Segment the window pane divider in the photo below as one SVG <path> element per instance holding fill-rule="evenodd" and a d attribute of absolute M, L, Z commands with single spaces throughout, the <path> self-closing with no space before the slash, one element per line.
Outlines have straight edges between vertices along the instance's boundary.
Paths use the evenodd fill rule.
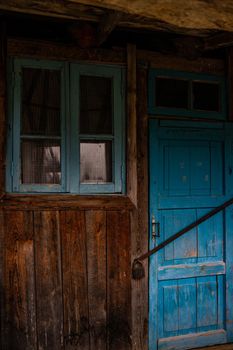
<path fill-rule="evenodd" d="M 114 136 L 112 135 L 100 134 L 90 135 L 84 134 L 80 134 L 79 137 L 80 139 L 85 140 L 101 140 L 99 141 L 106 140 L 114 140 Z"/>
<path fill-rule="evenodd" d="M 19 136 L 24 139 L 35 140 L 61 140 L 61 136 L 53 136 L 49 135 L 51 136 L 39 135 L 28 135 L 22 134 L 24 135 Z"/>

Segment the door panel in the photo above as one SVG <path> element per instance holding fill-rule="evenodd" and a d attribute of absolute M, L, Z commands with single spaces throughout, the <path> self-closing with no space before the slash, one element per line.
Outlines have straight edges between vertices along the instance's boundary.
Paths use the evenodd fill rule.
<path fill-rule="evenodd" d="M 158 253 L 159 259 L 159 265 L 169 265 L 206 261 L 223 260 L 223 236 L 224 226 L 223 213 L 221 212 L 214 216 L 188 232 L 168 245 Z M 161 242 L 167 239 L 175 233 L 179 231 L 195 221 L 214 208 L 200 209 L 188 209 L 168 209 L 159 211 L 159 220 L 161 227 L 160 237 L 156 242 Z"/>
<path fill-rule="evenodd" d="M 191 196 L 222 195 L 222 172 L 218 170 L 222 168 L 222 142 L 209 142 L 189 140 L 179 141 L 181 140 L 166 140 L 159 143 L 160 163 L 161 170 L 159 175 L 161 196 L 177 197 L 182 196 Z"/>
<path fill-rule="evenodd" d="M 168 245 L 150 259 L 150 350 L 163 349 L 189 349 L 195 347 L 222 343 L 233 341 L 226 316 L 226 309 L 233 308 L 228 303 L 230 293 L 225 290 L 231 282 L 226 279 L 226 260 L 228 252 L 226 245 L 226 228 L 230 223 L 226 221 L 225 212 L 220 212 L 200 225 Z M 151 248 L 157 245 L 176 233 L 231 197 L 233 191 L 229 189 L 232 182 L 231 170 L 232 156 L 232 146 L 231 133 L 223 128 L 200 128 L 196 125 L 181 129 L 170 125 L 160 126 L 156 120 L 151 120 L 150 125 L 150 218 L 154 215 L 161 226 L 161 235 L 154 241 L 150 240 Z"/>

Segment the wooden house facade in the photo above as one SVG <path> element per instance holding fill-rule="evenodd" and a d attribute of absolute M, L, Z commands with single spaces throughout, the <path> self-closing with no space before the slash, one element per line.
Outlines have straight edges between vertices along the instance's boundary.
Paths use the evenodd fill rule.
<path fill-rule="evenodd" d="M 88 0 L 0 1 L 0 257 L 1 349 L 8 350 L 182 350 L 233 342 L 233 172 L 233 19 L 233 1 L 212 2 L 206 1 L 160 1 Z M 166 245 L 149 257 L 144 254 L 170 239 Z M 178 233 L 175 241 L 169 238 Z"/>

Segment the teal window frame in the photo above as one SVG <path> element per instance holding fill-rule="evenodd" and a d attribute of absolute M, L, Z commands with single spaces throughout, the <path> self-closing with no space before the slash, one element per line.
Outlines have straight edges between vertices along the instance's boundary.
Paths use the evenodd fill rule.
<path fill-rule="evenodd" d="M 86 65 L 74 63 L 70 64 L 70 71 L 71 75 L 70 82 L 71 90 L 70 94 L 71 102 L 71 123 L 73 127 L 71 131 L 71 175 L 71 192 L 88 193 L 110 193 L 114 192 L 118 193 L 122 193 L 123 163 L 124 156 L 122 147 L 124 138 L 121 136 L 124 135 L 122 115 L 124 115 L 124 105 L 122 102 L 124 97 L 122 91 L 122 80 L 123 78 L 119 67 L 90 65 Z M 81 75 L 100 77 L 111 78 L 113 87 L 113 135 L 81 135 L 79 131 L 79 125 L 78 121 L 80 118 L 79 83 Z M 112 170 L 113 182 L 104 184 L 86 184 L 80 183 L 80 178 L 77 182 L 72 178 L 76 172 L 72 168 L 78 168 L 80 163 L 80 151 L 79 147 L 81 138 L 83 140 L 91 140 L 96 141 L 101 140 L 112 141 Z M 78 176 L 81 174 L 78 171 Z"/>
<path fill-rule="evenodd" d="M 7 192 L 26 193 L 61 193 L 84 194 L 90 194 L 125 193 L 125 130 L 124 126 L 125 114 L 125 92 L 124 88 L 125 84 L 125 73 L 123 68 L 118 66 L 112 66 L 41 60 L 36 60 L 15 58 L 10 61 L 8 67 L 9 102 L 8 107 L 9 112 L 8 141 L 7 147 L 6 186 Z M 61 185 L 21 184 L 20 138 L 21 102 L 22 68 L 35 68 L 57 70 L 61 71 Z M 85 75 L 111 78 L 113 90 L 113 135 L 80 135 L 79 131 L 80 103 L 79 104 L 80 78 L 81 75 Z M 112 182 L 100 184 L 88 184 L 80 183 L 80 140 L 112 140 Z"/>
<path fill-rule="evenodd" d="M 208 74 L 196 73 L 180 71 L 165 69 L 150 69 L 148 79 L 148 112 L 150 115 L 173 116 L 187 117 L 222 120 L 225 120 L 227 115 L 226 100 L 226 82 L 224 76 L 220 76 L 212 74 Z M 189 89 L 188 93 L 189 101 L 189 108 L 162 107 L 156 106 L 156 100 L 155 96 L 156 88 L 156 78 L 164 78 L 169 78 L 182 79 L 189 82 Z M 220 90 L 220 101 L 221 111 L 205 111 L 194 109 L 191 103 L 192 97 L 192 82 L 198 82 L 215 83 L 219 84 Z"/>

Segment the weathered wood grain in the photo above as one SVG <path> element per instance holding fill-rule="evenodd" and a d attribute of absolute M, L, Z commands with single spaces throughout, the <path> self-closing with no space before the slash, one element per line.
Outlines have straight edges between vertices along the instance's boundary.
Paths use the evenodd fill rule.
<path fill-rule="evenodd" d="M 5 166 L 6 160 L 5 162 L 6 139 L 6 83 L 6 59 L 7 55 L 6 32 L 6 23 L 1 20 L 0 23 L 0 198 L 5 191 Z"/>
<path fill-rule="evenodd" d="M 63 287 L 64 313 L 64 341 L 66 350 L 86 350 L 90 349 L 89 344 L 89 334 L 91 331 L 89 321 L 88 298 L 87 264 L 86 228 L 85 227 L 85 216 L 84 211 L 62 211 L 60 214 L 62 250 L 62 265 Z"/>
<path fill-rule="evenodd" d="M 59 213 L 55 211 L 43 211 L 34 213 L 35 248 L 36 286 L 37 310 L 37 321 L 38 343 L 39 349 L 47 350 L 54 349 L 62 349 L 63 339 L 63 314 L 61 276 L 61 257 L 60 248 L 59 225 Z"/>
<path fill-rule="evenodd" d="M 165 3 L 164 0 L 143 0 L 145 1 L 138 0 L 130 2 L 127 0 L 72 0 L 73 3 L 80 3 L 87 5 L 97 6 L 101 8 L 107 8 L 127 13 L 129 15 L 133 15 L 138 17 L 142 17 L 153 20 L 155 23 L 158 22 L 163 23 L 165 28 L 166 27 L 177 32 L 184 28 L 188 30 L 193 29 L 203 30 L 204 29 L 233 31 L 232 19 L 233 9 L 233 5 L 231 0 L 224 0 L 224 2 L 211 2 L 207 0 L 203 1 L 197 0 L 198 1 L 188 0 L 184 3 L 183 0 L 176 0 L 176 3 L 172 0 L 167 0 Z"/>
<path fill-rule="evenodd" d="M 2 247 L 0 250 L 0 336 L 1 334 L 0 341 L 0 349 L 4 349 L 5 347 L 6 336 L 5 335 L 5 312 L 4 287 L 5 275 L 4 277 L 5 264 L 4 260 L 5 250 L 6 245 L 5 244 L 5 233 L 4 226 L 5 228 L 4 213 L 2 209 L 0 211 L 0 246 Z"/>
<path fill-rule="evenodd" d="M 233 6 L 231 0 L 224 0 L 224 2 L 215 1 L 187 0 L 184 4 L 183 0 L 177 0 L 175 3 L 171 0 L 163 1 L 165 0 L 146 0 L 144 1 L 138 0 L 130 2 L 127 0 L 68 0 L 64 1 L 54 0 L 30 0 L 14 0 L 8 1 L 0 0 L 0 10 L 5 11 L 19 13 L 27 13 L 27 14 L 79 20 L 99 21 L 102 13 L 106 9 L 118 11 L 124 13 L 124 18 L 119 25 L 124 27 L 145 28 L 153 30 L 164 30 L 187 34 L 201 34 L 218 30 L 233 32 L 233 27 L 232 22 Z"/>
<path fill-rule="evenodd" d="M 181 275 L 181 270 L 183 269 L 184 271 L 182 277 L 185 278 L 193 278 L 196 276 L 209 276 L 213 275 L 215 276 L 220 275 L 224 275 L 225 273 L 225 263 L 221 262 L 218 262 L 214 263 L 209 263 L 189 264 L 185 264 L 173 265 L 172 270 L 169 266 L 169 268 L 165 267 L 160 267 L 158 270 L 158 280 L 171 280 L 177 278 Z"/>
<path fill-rule="evenodd" d="M 113 211 L 107 213 L 107 283 L 107 302 L 108 318 L 107 322 L 108 350 L 127 350 L 131 349 L 131 285 L 130 281 L 131 277 L 130 248 L 130 222 L 129 213 L 125 211 L 119 212 Z"/>
<path fill-rule="evenodd" d="M 119 195 L 97 195 L 93 196 L 67 195 L 68 194 L 56 195 L 53 194 L 49 195 L 27 195 L 7 194 L 0 201 L 0 207 L 4 207 L 8 209 L 18 210 L 19 208 L 23 210 L 52 210 L 67 209 L 72 210 L 77 209 L 90 210 L 94 209 L 105 210 L 120 210 L 124 209 L 129 210 L 133 208 L 133 204 L 128 197 Z"/>
<path fill-rule="evenodd" d="M 1 222 L 4 226 L 4 234 L 6 238 L 4 260 L 4 285 L 6 308 L 6 318 L 4 334 L 5 349 L 20 350 L 52 349 L 81 350 L 97 349 L 102 350 L 126 350 L 131 349 L 131 294 L 130 279 L 131 275 L 130 258 L 130 224 L 129 211 L 77 210 L 63 210 L 59 212 L 55 210 L 37 211 L 28 211 L 10 210 L 4 212 L 4 219 L 0 216 Z"/>
<path fill-rule="evenodd" d="M 33 233 L 33 229 L 32 212 L 26 212 L 19 211 L 17 212 L 6 212 L 4 216 L 5 226 L 5 274 L 4 289 L 6 308 L 5 312 L 6 324 L 6 348 L 14 350 L 33 350 L 37 348 L 36 329 L 36 307 L 34 269 L 34 256 Z"/>
<path fill-rule="evenodd" d="M 98 48 L 94 49 L 81 49 L 74 45 L 68 45 L 49 42 L 43 41 L 38 42 L 38 41 L 26 39 L 17 39 L 9 38 L 7 44 L 7 51 L 9 56 L 13 56 L 34 58 L 39 59 L 70 60 L 76 60 L 88 62 L 95 63 L 126 65 L 126 55 L 124 50 L 118 50 L 102 49 Z"/>
<path fill-rule="evenodd" d="M 127 194 L 136 207 L 137 205 L 137 131 L 136 127 L 137 122 L 136 105 L 136 84 L 137 86 L 136 77 L 136 46 L 128 43 L 127 50 L 127 132 Z"/>
<path fill-rule="evenodd" d="M 132 252 L 131 257 L 132 261 L 142 253 L 147 251 L 148 247 L 148 165 L 148 127 L 147 104 L 147 69 L 138 66 L 137 71 L 137 138 L 138 142 L 137 155 L 137 170 L 138 182 L 137 186 L 138 206 L 137 210 L 131 211 L 131 246 Z M 146 350 L 148 347 L 148 264 L 146 260 L 144 263 L 145 273 L 145 277 L 140 280 L 132 280 L 132 326 L 133 338 L 132 348 L 136 350 Z"/>
<path fill-rule="evenodd" d="M 81 4 L 76 4 L 71 1 L 63 1 L 55 0 L 51 1 L 37 0 L 24 0 L 26 1 L 10 0 L 9 2 L 5 2 L 2 0 L 0 2 L 0 9 L 3 11 L 7 11 L 19 13 L 27 13 L 31 15 L 41 15 L 47 17 L 64 18 L 80 20 L 97 21 L 99 16 L 103 15 L 103 9 L 88 6 L 84 6 Z"/>
<path fill-rule="evenodd" d="M 155 52 L 143 50 L 137 50 L 137 61 L 144 63 L 149 63 L 150 67 L 157 68 L 172 69 L 176 70 L 187 71 L 206 74 L 207 73 L 219 75 L 223 75 L 225 71 L 225 61 L 220 59 L 200 58 L 193 59 L 191 60 L 183 57 L 179 57 L 174 55 L 168 55 L 162 54 Z"/>
<path fill-rule="evenodd" d="M 8 38 L 7 45 L 7 52 L 9 56 L 13 56 L 34 58 L 62 60 L 83 60 L 94 63 L 113 64 L 126 65 L 126 54 L 125 50 L 118 49 L 114 50 L 104 49 L 81 49 L 73 45 L 67 45 L 43 41 L 41 42 L 36 42 L 32 40 Z M 137 61 L 141 61 L 150 63 L 152 67 L 159 68 L 175 69 L 180 70 L 223 75 L 225 66 L 224 61 L 220 59 L 198 58 L 192 60 L 172 55 L 166 55 L 155 52 L 143 50 L 137 50 Z"/>
<path fill-rule="evenodd" d="M 88 211 L 86 214 L 86 224 L 87 246 L 88 247 L 87 254 L 88 282 L 89 319 L 90 327 L 90 350 L 102 350 L 106 349 L 106 323 L 107 319 L 106 315 L 107 311 L 106 309 L 107 295 L 107 282 L 106 269 L 107 265 L 106 248 L 106 212 L 100 211 Z"/>

